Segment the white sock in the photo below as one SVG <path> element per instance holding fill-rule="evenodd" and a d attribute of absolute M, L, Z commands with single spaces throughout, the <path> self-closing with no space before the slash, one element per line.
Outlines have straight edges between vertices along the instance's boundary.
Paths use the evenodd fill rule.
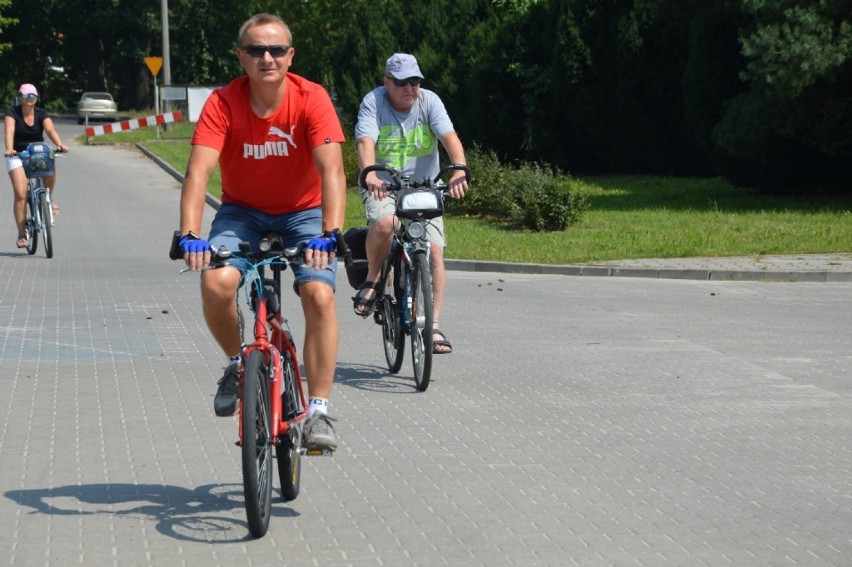
<path fill-rule="evenodd" d="M 230 356 L 226 357 L 228 358 L 227 366 L 235 365 L 239 365 L 241 361 L 241 354 L 238 354 L 234 356 Z"/>
<path fill-rule="evenodd" d="M 325 398 L 321 398 L 311 397 L 308 404 L 307 419 L 309 419 L 316 413 L 327 415 L 328 413 L 329 400 Z"/>

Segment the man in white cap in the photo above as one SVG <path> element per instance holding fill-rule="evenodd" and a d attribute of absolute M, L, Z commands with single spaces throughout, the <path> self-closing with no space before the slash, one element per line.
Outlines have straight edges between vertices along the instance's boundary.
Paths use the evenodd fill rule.
<path fill-rule="evenodd" d="M 464 149 L 442 102 L 437 94 L 420 86 L 424 78 L 414 55 L 396 52 L 387 60 L 383 84 L 366 95 L 361 102 L 355 132 L 360 169 L 377 164 L 394 168 L 413 180 L 432 179 L 440 172 L 438 141 L 443 145 L 452 164 L 466 164 Z M 355 313 L 366 318 L 373 311 L 382 265 L 389 252 L 394 231 L 395 203 L 385 190 L 383 181 L 374 171 L 365 178 L 367 187 L 361 190 L 369 228 L 366 245 L 369 267 L 366 281 L 353 299 Z M 447 354 L 454 350 L 448 338 L 438 327 L 446 283 L 443 253 L 446 243 L 443 221 L 440 217 L 432 220 L 427 230 L 427 236 L 432 246 L 433 304 L 434 325 L 433 348 L 434 354 Z M 468 186 L 465 172 L 456 170 L 448 183 L 452 198 L 462 198 Z"/>

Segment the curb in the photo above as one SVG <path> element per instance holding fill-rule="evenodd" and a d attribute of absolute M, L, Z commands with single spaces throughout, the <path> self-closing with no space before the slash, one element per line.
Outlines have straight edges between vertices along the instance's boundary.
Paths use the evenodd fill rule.
<path fill-rule="evenodd" d="M 767 271 L 687 269 L 666 269 L 598 266 L 594 265 L 556 265 L 534 264 L 514 264 L 484 261 L 445 259 L 445 268 L 460 271 L 531 274 L 546 274 L 572 276 L 626 277 L 660 279 L 678 279 L 704 281 L 739 281 L 835 283 L 840 282 L 852 282 L 852 272 L 804 271 Z"/>

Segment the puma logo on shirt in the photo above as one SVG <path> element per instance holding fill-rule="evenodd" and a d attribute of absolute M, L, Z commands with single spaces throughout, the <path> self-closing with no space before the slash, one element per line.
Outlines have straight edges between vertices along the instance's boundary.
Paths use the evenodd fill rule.
<path fill-rule="evenodd" d="M 253 144 L 244 144 L 243 158 L 265 159 L 270 156 L 286 157 L 289 156 L 289 147 L 297 148 L 293 135 L 296 125 L 291 126 L 289 135 L 275 126 L 271 126 L 267 136 L 276 136 L 282 140 L 270 140 L 261 145 Z"/>

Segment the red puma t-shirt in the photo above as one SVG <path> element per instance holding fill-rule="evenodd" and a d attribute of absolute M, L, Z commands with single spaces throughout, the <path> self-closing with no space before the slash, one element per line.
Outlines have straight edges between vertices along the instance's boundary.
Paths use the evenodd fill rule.
<path fill-rule="evenodd" d="M 213 148 L 220 152 L 219 162 L 222 184 L 222 202 L 240 205 L 275 215 L 313 208 L 321 205 L 321 178 L 313 160 L 312 149 L 323 144 L 344 142 L 343 131 L 330 98 L 323 87 L 289 72 L 285 97 L 276 113 L 267 119 L 257 117 L 250 107 L 248 76 L 239 77 L 226 86 L 215 90 L 205 102 L 191 143 Z"/>

